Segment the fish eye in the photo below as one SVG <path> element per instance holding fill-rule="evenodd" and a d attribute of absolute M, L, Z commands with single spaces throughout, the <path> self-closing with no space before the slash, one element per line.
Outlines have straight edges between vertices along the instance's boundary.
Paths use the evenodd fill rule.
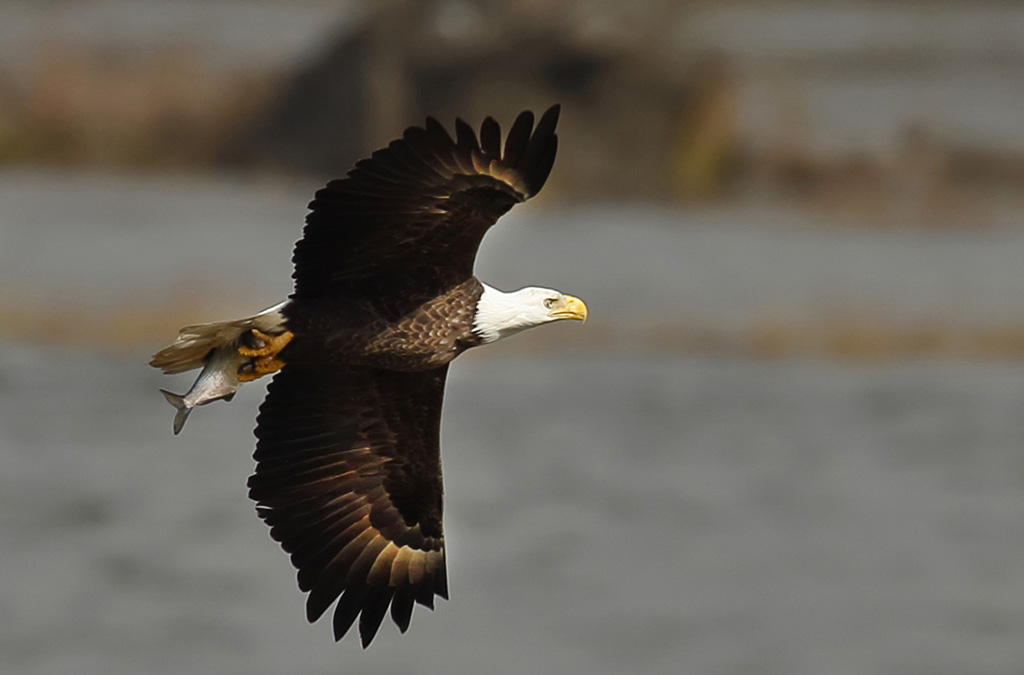
<path fill-rule="evenodd" d="M 549 297 L 543 301 L 545 308 L 550 309 L 552 308 L 557 300 L 557 298 Z"/>

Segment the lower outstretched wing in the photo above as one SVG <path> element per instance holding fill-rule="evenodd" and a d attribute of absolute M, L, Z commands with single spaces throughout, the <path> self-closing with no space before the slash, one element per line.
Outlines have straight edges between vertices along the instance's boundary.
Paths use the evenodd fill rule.
<path fill-rule="evenodd" d="M 341 596 L 334 613 L 334 637 L 340 640 L 359 616 L 359 631 L 364 648 L 371 642 L 388 610 L 402 632 L 407 629 L 415 601 L 432 609 L 435 595 L 447 599 L 447 582 L 442 529 L 442 480 L 439 449 L 440 415 L 447 367 L 412 373 L 343 365 L 311 366 L 290 364 L 274 377 L 257 419 L 256 471 L 249 481 L 250 497 L 257 502 L 257 509 L 298 570 L 299 589 L 308 592 L 307 617 L 313 623 Z"/>

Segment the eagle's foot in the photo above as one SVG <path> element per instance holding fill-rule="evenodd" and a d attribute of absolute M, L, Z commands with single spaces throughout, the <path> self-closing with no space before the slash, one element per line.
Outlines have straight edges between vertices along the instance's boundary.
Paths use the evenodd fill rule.
<path fill-rule="evenodd" d="M 286 364 L 282 360 L 272 357 L 257 357 L 239 367 L 237 375 L 239 382 L 249 382 L 279 370 Z"/>
<path fill-rule="evenodd" d="M 294 337 L 290 330 L 278 335 L 264 333 L 256 329 L 251 329 L 250 333 L 244 334 L 241 339 L 238 348 L 238 353 L 251 359 L 239 367 L 237 375 L 240 382 L 249 382 L 279 370 L 286 364 L 281 360 L 276 358 L 279 353 Z"/>
<path fill-rule="evenodd" d="M 248 334 L 243 334 L 238 347 L 239 354 L 248 357 L 274 357 L 291 341 L 294 336 L 289 330 L 279 334 L 268 334 L 256 329 L 251 329 Z"/>

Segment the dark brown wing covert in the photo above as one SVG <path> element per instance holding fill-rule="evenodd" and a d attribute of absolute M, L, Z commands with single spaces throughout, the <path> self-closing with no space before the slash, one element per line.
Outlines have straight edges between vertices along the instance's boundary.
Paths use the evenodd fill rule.
<path fill-rule="evenodd" d="M 447 367 L 412 373 L 343 366 L 317 367 L 289 365 L 274 377 L 258 418 L 255 474 L 249 479 L 250 497 L 257 502 L 257 509 L 298 570 L 299 587 L 308 592 L 307 617 L 313 623 L 341 596 L 334 614 L 335 637 L 340 640 L 360 614 L 359 630 L 364 647 L 373 639 L 388 609 L 402 632 L 408 627 L 414 601 L 433 609 L 434 595 L 448 598 L 442 527 L 442 481 L 439 451 L 440 412 Z"/>
<path fill-rule="evenodd" d="M 479 139 L 468 125 L 457 119 L 455 141 L 435 119 L 429 117 L 424 128 L 411 127 L 398 139 L 356 164 L 346 178 L 332 181 L 314 195 L 302 240 L 296 246 L 293 257 L 295 289 L 292 297 L 343 301 L 354 296 L 371 300 L 390 293 L 437 293 L 470 277 L 480 241 L 491 225 L 514 205 L 538 193 L 548 178 L 557 148 L 558 105 L 546 110 L 534 129 L 534 114 L 522 112 L 513 123 L 502 150 L 499 125 L 490 117 L 483 122 Z"/>

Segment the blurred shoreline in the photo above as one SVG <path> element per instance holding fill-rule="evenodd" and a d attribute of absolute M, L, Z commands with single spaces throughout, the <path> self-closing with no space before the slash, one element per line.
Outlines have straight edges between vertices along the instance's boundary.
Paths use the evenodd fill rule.
<path fill-rule="evenodd" d="M 1018 84 L 1024 71 L 1023 7 L 1006 2 L 820 3 L 800 0 L 767 9 L 750 3 L 654 2 L 638 7 L 607 1 L 460 0 L 345 2 L 110 0 L 82 3 L 59 0 L 42 4 L 12 3 L 0 8 L 0 48 L 12 56 L 0 66 L 0 166 L 43 164 L 75 168 L 274 171 L 303 175 L 337 173 L 427 115 L 474 121 L 490 114 L 507 123 L 519 109 L 563 103 L 563 151 L 547 197 L 569 201 L 611 197 L 677 203 L 728 202 L 754 195 L 809 204 L 888 227 L 905 225 L 909 217 L 926 224 L 966 227 L 985 218 L 989 201 L 1020 200 L 1018 187 L 1024 179 L 1024 133 Z"/>
<path fill-rule="evenodd" d="M 879 315 L 867 315 L 802 320 L 783 316 L 754 317 L 750 326 L 732 330 L 718 326 L 694 324 L 683 319 L 678 322 L 613 328 L 591 327 L 573 338 L 554 341 L 530 335 L 523 335 L 505 349 L 510 353 L 535 354 L 595 354 L 624 352 L 677 358 L 715 356 L 760 360 L 819 359 L 860 363 L 929 359 L 974 362 L 1020 362 L 1024 357 L 1024 321 L 983 325 L 930 322 L 904 322 Z M 140 299 L 93 311 L 75 305 L 0 298 L 0 341 L 119 354 L 154 351 L 173 340 L 179 328 L 209 320 L 240 317 L 251 311 L 213 298 L 196 303 L 194 293 L 158 299 Z"/>
<path fill-rule="evenodd" d="M 992 205 L 990 225 L 964 234 L 957 228 L 873 228 L 846 214 L 826 221 L 815 207 L 747 200 L 741 203 L 669 207 L 635 204 L 558 207 L 531 204 L 516 210 L 487 236 L 478 267 L 479 275 L 510 288 L 530 283 L 569 284 L 593 306 L 595 317 L 582 332 L 520 336 L 508 349 L 532 352 L 575 350 L 603 353 L 635 350 L 671 356 L 723 355 L 764 360 L 814 358 L 864 362 L 918 358 L 1009 362 L 1024 357 L 1024 281 L 1008 263 L 1024 251 L 1024 230 L 1013 226 L 1016 209 Z M 117 352 L 159 349 L 184 325 L 248 315 L 276 302 L 290 293 L 290 253 L 315 184 L 312 180 L 186 175 L 65 174 L 57 171 L 7 171 L 0 182 L 0 288 L 0 339 Z M 595 278 L 592 263 L 604 257 L 616 273 Z M 561 249 L 577 251 L 567 260 L 553 254 Z"/>

